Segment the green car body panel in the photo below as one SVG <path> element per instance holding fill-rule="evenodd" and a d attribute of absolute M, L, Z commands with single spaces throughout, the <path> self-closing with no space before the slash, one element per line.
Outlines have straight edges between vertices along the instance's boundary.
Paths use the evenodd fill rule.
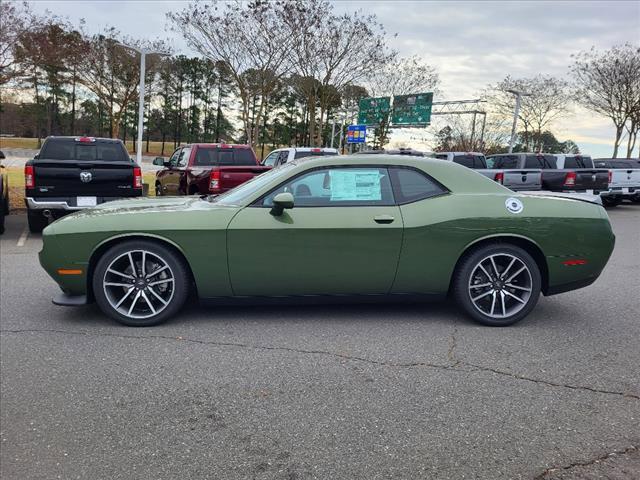
<path fill-rule="evenodd" d="M 473 171 L 453 163 L 416 157 L 354 155 L 345 157 L 324 157 L 289 163 L 240 187 L 252 192 L 236 205 L 196 197 L 154 198 L 111 202 L 64 217 L 45 229 L 40 260 L 43 267 L 68 295 L 87 295 L 89 289 L 91 269 L 100 254 L 116 242 L 131 238 L 147 238 L 165 242 L 183 255 L 193 275 L 200 298 L 260 296 L 379 294 L 447 294 L 457 262 L 467 249 L 483 241 L 509 241 L 525 247 L 536 259 L 544 278 L 543 290 L 547 295 L 590 284 L 599 276 L 612 252 L 615 240 L 605 211 L 600 205 L 571 199 L 517 194 Z M 406 204 L 387 206 L 295 207 L 278 216 L 270 215 L 270 209 L 253 203 L 291 177 L 312 169 L 344 165 L 373 167 L 400 166 L 422 170 L 448 189 L 449 193 Z M 518 198 L 524 207 L 520 213 L 511 213 L 504 204 L 508 198 Z M 59 275 L 58 268 L 83 270 L 82 275 Z M 381 214 L 395 218 L 392 223 L 378 224 L 373 219 Z M 587 260 L 585 264 L 565 265 L 573 259 Z"/>

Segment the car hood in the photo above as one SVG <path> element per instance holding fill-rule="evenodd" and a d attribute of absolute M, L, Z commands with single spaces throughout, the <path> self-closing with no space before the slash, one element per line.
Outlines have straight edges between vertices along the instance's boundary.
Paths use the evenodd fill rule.
<path fill-rule="evenodd" d="M 130 199 L 107 202 L 95 207 L 82 210 L 61 218 L 47 227 L 46 232 L 50 234 L 95 231 L 138 231 L 145 232 L 170 229 L 189 230 L 205 228 L 225 228 L 240 207 L 219 205 L 210 202 L 205 198 L 193 196 L 183 196 L 179 197 L 143 198 Z"/>

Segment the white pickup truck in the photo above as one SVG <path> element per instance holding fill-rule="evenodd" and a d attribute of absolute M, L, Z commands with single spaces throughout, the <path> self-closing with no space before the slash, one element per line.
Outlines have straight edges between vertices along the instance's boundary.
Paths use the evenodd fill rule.
<path fill-rule="evenodd" d="M 629 200 L 636 203 L 640 203 L 640 159 L 607 159 L 602 158 L 593 160 L 596 168 L 606 168 L 609 172 L 609 177 L 608 192 L 603 192 L 602 197 L 603 203 L 607 206 L 616 206 L 623 202 L 623 200 Z"/>

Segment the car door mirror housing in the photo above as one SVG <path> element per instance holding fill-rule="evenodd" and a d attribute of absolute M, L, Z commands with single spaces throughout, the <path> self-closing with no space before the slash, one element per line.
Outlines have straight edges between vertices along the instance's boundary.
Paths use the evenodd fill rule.
<path fill-rule="evenodd" d="M 270 212 L 273 216 L 281 216 L 285 209 L 292 209 L 294 206 L 294 196 L 289 192 L 283 192 L 276 195 L 273 199 L 273 206 Z"/>

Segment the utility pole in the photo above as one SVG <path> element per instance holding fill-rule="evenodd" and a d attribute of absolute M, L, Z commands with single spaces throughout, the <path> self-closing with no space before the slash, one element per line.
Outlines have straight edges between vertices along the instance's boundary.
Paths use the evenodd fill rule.
<path fill-rule="evenodd" d="M 139 101 L 138 116 L 137 146 L 136 151 L 136 161 L 140 167 L 142 165 L 142 144 L 143 134 L 144 112 L 145 79 L 146 67 L 146 54 L 169 55 L 168 53 L 159 51 L 153 51 L 118 42 L 120 46 L 133 50 L 139 53 L 141 58 L 140 63 Z"/>
<path fill-rule="evenodd" d="M 507 92 L 511 93 L 516 96 L 516 102 L 512 127 L 511 137 L 509 145 L 509 153 L 512 153 L 515 142 L 516 134 L 517 123 L 521 102 L 521 97 L 526 96 L 531 96 L 531 94 L 516 90 L 507 90 Z"/>

